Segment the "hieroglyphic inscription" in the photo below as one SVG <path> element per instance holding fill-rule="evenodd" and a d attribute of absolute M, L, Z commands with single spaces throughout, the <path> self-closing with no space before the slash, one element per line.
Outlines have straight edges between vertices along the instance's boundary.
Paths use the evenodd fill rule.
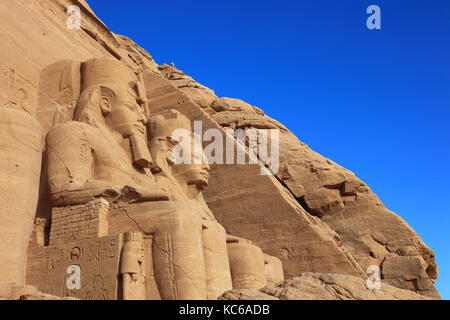
<path fill-rule="evenodd" d="M 36 94 L 37 90 L 31 84 L 18 74 L 13 66 L 0 63 L 0 107 L 7 107 L 14 108 L 25 111 L 30 114 L 34 113 L 34 108 L 32 99 Z"/>
<path fill-rule="evenodd" d="M 27 275 L 27 282 L 37 287 L 42 292 L 58 296 L 67 297 L 74 297 L 86 300 L 104 300 L 102 299 L 114 300 L 118 298 L 119 264 L 123 238 L 122 234 L 115 235 L 89 240 L 70 242 L 53 246 L 36 248 L 33 253 L 34 259 L 29 263 Z M 79 289 L 75 286 L 67 285 L 68 281 L 75 283 L 75 280 L 79 280 Z M 76 279 L 77 274 L 72 271 L 77 269 L 72 266 L 78 266 L 80 279 Z"/>

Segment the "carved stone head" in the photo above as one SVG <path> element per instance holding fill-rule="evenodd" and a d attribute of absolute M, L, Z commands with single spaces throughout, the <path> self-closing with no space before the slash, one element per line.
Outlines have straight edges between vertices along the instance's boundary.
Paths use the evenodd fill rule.
<path fill-rule="evenodd" d="M 147 120 L 145 116 L 144 111 L 138 102 L 137 77 L 125 66 L 120 62 L 112 58 L 91 59 L 83 63 L 81 69 L 81 94 L 75 111 L 74 120 L 85 122 L 91 120 L 96 120 L 102 122 L 112 129 L 118 131 L 125 137 L 141 132 L 143 134 Z"/>
<path fill-rule="evenodd" d="M 147 122 L 146 111 L 143 107 L 139 89 L 140 84 L 136 75 L 120 62 L 112 58 L 94 58 L 83 63 L 81 67 L 81 94 L 74 115 L 74 120 L 84 122 L 93 125 L 102 125 L 107 127 L 114 133 L 118 133 L 124 138 L 130 138 L 136 162 L 142 167 L 147 167 L 151 164 L 151 159 L 146 146 L 146 126 Z"/>
<path fill-rule="evenodd" d="M 189 185 L 196 185 L 199 190 L 201 190 L 208 185 L 209 177 L 209 166 L 204 155 L 202 147 L 195 151 L 194 144 L 195 138 L 191 128 L 191 121 L 184 115 L 174 109 L 169 109 L 155 115 L 150 118 L 149 125 L 149 148 L 156 165 L 153 171 L 158 172 L 164 167 L 171 167 L 171 174 L 180 182 Z M 173 133 L 179 130 L 183 130 L 187 133 L 184 137 L 190 141 L 190 149 L 191 159 L 185 163 L 178 164 L 174 164 L 172 151 L 174 146 L 183 142 L 179 136 Z"/>
<path fill-rule="evenodd" d="M 209 174 L 210 168 L 208 164 L 202 148 L 194 148 L 196 137 L 191 133 L 191 161 L 188 163 L 175 164 L 172 168 L 172 173 L 177 180 L 184 182 L 188 185 L 195 185 L 197 189 L 202 190 L 208 185 L 209 179 Z"/>
<path fill-rule="evenodd" d="M 174 109 L 169 109 L 156 114 L 151 117 L 148 124 L 149 142 L 149 147 L 150 153 L 154 161 L 154 165 L 152 171 L 155 173 L 165 170 L 170 171 L 170 167 L 174 165 L 172 151 L 174 146 L 181 142 L 171 135 L 177 130 L 181 129 L 191 133 L 191 123 L 189 119 L 178 111 Z"/>

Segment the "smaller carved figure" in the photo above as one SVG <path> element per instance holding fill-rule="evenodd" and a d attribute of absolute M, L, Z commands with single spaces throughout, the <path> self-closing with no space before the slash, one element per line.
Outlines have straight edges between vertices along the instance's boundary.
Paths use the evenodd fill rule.
<path fill-rule="evenodd" d="M 103 279 L 101 275 L 96 275 L 92 281 L 91 287 L 90 291 L 86 294 L 85 300 L 108 300 L 108 295 L 107 290 L 104 289 L 104 283 Z"/>
<path fill-rule="evenodd" d="M 123 300 L 145 300 L 146 297 L 145 286 L 144 256 L 144 252 L 143 237 L 141 233 L 132 231 L 125 234 L 125 242 L 122 253 L 120 268 L 120 273 L 122 278 Z"/>

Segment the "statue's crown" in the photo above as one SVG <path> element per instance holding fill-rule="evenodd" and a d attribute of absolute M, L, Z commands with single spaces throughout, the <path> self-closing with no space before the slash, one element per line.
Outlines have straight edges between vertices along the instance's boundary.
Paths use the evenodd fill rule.
<path fill-rule="evenodd" d="M 82 63 L 81 70 L 81 91 L 92 86 L 115 84 L 119 83 L 129 85 L 127 86 L 133 87 L 137 79 L 136 75 L 126 67 L 126 66 L 116 59 L 108 57 L 101 58 L 93 58 Z"/>
<path fill-rule="evenodd" d="M 191 121 L 185 115 L 174 109 L 168 109 L 152 116 L 149 122 L 149 135 L 150 139 L 158 137 L 171 137 L 173 132 L 178 129 L 184 129 L 191 133 Z"/>
<path fill-rule="evenodd" d="M 125 241 L 128 242 L 139 242 L 143 240 L 143 236 L 141 232 L 137 231 L 131 231 L 126 233 L 125 234 Z"/>

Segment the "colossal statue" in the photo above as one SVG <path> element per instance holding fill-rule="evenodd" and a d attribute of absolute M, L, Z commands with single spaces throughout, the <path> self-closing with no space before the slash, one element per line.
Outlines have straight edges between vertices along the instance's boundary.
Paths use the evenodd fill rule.
<path fill-rule="evenodd" d="M 54 207 L 83 205 L 97 198 L 104 198 L 113 203 L 124 203 L 128 205 L 129 214 L 124 214 L 111 218 L 109 222 L 110 232 L 124 233 L 138 228 L 144 230 L 144 234 L 152 238 L 152 254 L 154 269 L 154 276 L 162 299 L 206 299 L 206 286 L 201 234 L 202 226 L 197 215 L 183 204 L 175 204 L 169 201 L 169 194 L 158 188 L 149 168 L 152 162 L 147 146 L 145 109 L 138 104 L 144 100 L 139 95 L 139 87 L 138 78 L 117 60 L 110 58 L 101 58 L 83 62 L 81 70 L 81 93 L 74 115 L 74 120 L 55 127 L 49 131 L 46 140 L 48 183 L 50 197 Z M 131 227 L 122 222 L 124 218 L 128 223 L 132 214 L 134 223 Z"/>
<path fill-rule="evenodd" d="M 46 137 L 49 193 L 53 206 L 63 206 L 83 204 L 101 196 L 107 199 L 120 198 L 127 198 L 133 190 L 134 201 L 157 200 L 169 199 L 167 195 L 158 190 L 149 169 L 152 162 L 146 143 L 146 117 L 143 109 L 139 104 L 137 77 L 118 61 L 111 58 L 91 59 L 83 63 L 81 73 L 81 94 L 74 115 L 74 120 L 55 127 L 49 131 Z"/>
<path fill-rule="evenodd" d="M 190 135 L 183 138 L 191 138 L 191 124 L 189 119 L 176 110 L 170 109 L 152 117 L 149 123 L 149 148 L 156 164 L 152 167 L 157 183 L 162 185 L 174 195 L 175 201 L 188 204 L 191 210 L 200 219 L 201 227 L 201 234 L 205 267 L 207 294 L 208 299 L 216 299 L 226 291 L 232 289 L 232 284 L 226 242 L 226 231 L 215 219 L 213 214 L 208 207 L 201 192 L 208 184 L 209 176 L 209 167 L 201 149 L 191 153 L 192 161 L 175 165 L 173 161 L 172 147 L 179 142 L 172 134 L 177 130 L 183 130 Z M 193 143 L 195 139 L 188 139 Z M 195 158 L 199 164 L 194 163 Z"/>
<path fill-rule="evenodd" d="M 46 138 L 47 176 L 49 194 L 56 216 L 52 218 L 51 244 L 77 240 L 90 240 L 91 233 L 80 238 L 82 231 L 76 221 L 73 228 L 67 225 L 65 213 L 81 215 L 90 221 L 96 237 L 125 234 L 120 263 L 120 277 L 123 299 L 148 299 L 152 281 L 156 285 L 159 297 L 165 300 L 184 299 L 217 299 L 223 292 L 233 289 L 233 283 L 240 283 L 238 288 L 261 287 L 266 283 L 264 255 L 260 249 L 241 239 L 230 244 L 225 230 L 217 221 L 203 198 L 202 190 L 209 184 L 209 168 L 201 147 L 193 151 L 189 163 L 174 164 L 172 149 L 182 140 L 173 140 L 172 134 L 175 130 L 184 129 L 190 141 L 194 143 L 190 120 L 175 109 L 166 110 L 150 118 L 143 94 L 141 78 L 114 58 L 90 59 L 81 64 L 81 91 L 72 121 L 57 126 L 49 131 Z M 103 280 L 98 279 L 93 282 L 90 296 L 99 292 Z M 68 207 L 69 211 L 56 209 L 61 207 Z M 253 273 L 248 270 L 256 265 Z M 58 237 L 58 232 L 65 233 Z M 77 234 L 70 233 L 76 229 Z"/>
<path fill-rule="evenodd" d="M 201 192 L 209 183 L 209 166 L 201 148 L 195 148 L 195 139 L 199 139 L 191 131 L 191 121 L 177 110 L 169 109 L 151 117 L 149 124 L 149 147 L 155 163 L 152 169 L 157 183 L 163 185 L 172 194 L 176 194 L 179 201 L 188 201 L 197 215 L 201 217 L 203 246 L 208 295 L 208 299 L 216 299 L 224 292 L 231 289 L 262 288 L 267 282 L 268 277 L 272 282 L 283 281 L 284 278 L 280 259 L 268 256 L 266 260 L 262 251 L 248 240 L 243 239 L 226 234 L 225 230 L 218 222 L 209 208 Z M 175 161 L 175 156 L 172 152 L 174 144 L 179 144 L 189 148 L 191 162 Z M 190 142 L 182 144 L 184 138 Z"/>
<path fill-rule="evenodd" d="M 27 248 L 33 227 L 37 205 L 42 156 L 43 136 L 41 125 L 30 115 L 22 110 L 5 107 L 0 107 L 0 134 L 2 138 L 0 145 L 0 241 L 0 283 L 13 283 L 18 286 L 24 286 Z"/>

